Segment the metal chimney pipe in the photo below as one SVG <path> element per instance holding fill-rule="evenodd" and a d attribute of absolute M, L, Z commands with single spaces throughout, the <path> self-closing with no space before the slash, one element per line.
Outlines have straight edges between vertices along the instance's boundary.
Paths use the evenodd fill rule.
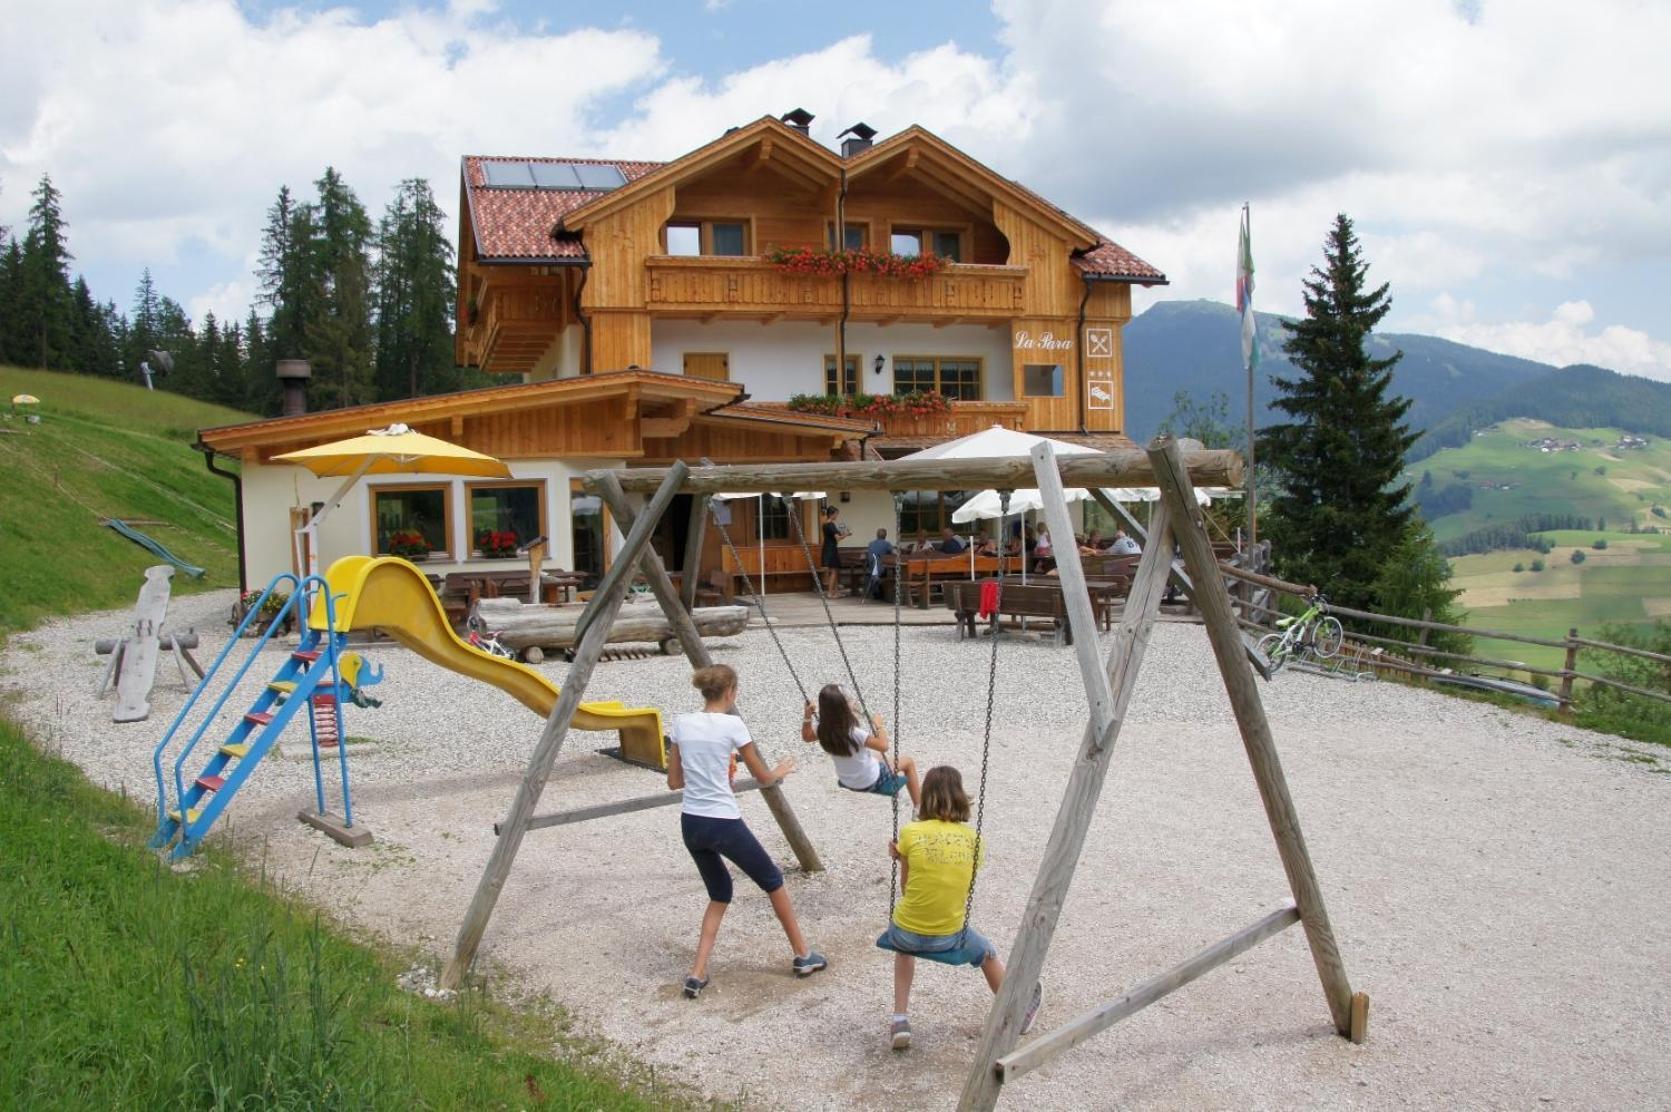
<path fill-rule="evenodd" d="M 277 360 L 276 375 L 280 382 L 283 392 L 281 415 L 285 417 L 301 416 L 307 412 L 307 383 L 311 376 L 311 365 L 309 361 L 298 359 Z"/>

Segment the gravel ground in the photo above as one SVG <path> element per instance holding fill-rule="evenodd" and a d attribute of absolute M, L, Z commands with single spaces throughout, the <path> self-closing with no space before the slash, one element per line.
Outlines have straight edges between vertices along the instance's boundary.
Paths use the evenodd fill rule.
<path fill-rule="evenodd" d="M 1671 916 L 1671 764 L 1666 752 L 1424 691 L 1287 674 L 1262 689 L 1353 985 L 1373 997 L 1369 1042 L 1355 1047 L 1334 1036 L 1300 930 L 1291 930 L 1017 1083 L 1012 1099 L 1034 1108 L 1531 1107 L 1638 1108 L 1671 1104 Z M 801 765 L 785 789 L 829 868 L 788 881 L 809 938 L 831 958 L 829 971 L 797 982 L 765 900 L 741 885 L 700 1003 L 678 998 L 705 897 L 678 839 L 676 812 L 664 809 L 529 834 L 486 938 L 483 957 L 572 1009 L 585 1028 L 704 1092 L 766 1108 L 950 1107 L 989 1003 L 978 973 L 922 964 L 912 1004 L 918 1045 L 904 1056 L 885 1050 L 891 959 L 871 945 L 888 912 L 887 803 L 839 791 L 821 753 L 796 741 L 799 701 L 767 636 L 754 631 L 714 649 L 743 673 L 743 708 L 769 757 L 797 751 Z M 1166 623 L 1158 630 L 1047 968 L 1041 1030 L 1062 1022 L 1257 918 L 1286 898 L 1283 877 L 1202 631 Z M 349 710 L 348 733 L 376 740 L 353 757 L 356 811 L 379 839 L 371 850 L 344 850 L 294 821 L 312 790 L 302 733 L 246 787 L 229 812 L 235 836 L 261 839 L 269 868 L 354 925 L 445 954 L 541 724 L 511 699 L 382 644 L 366 650 L 387 672 L 380 710 Z M 992 858 L 976 897 L 975 922 L 1007 952 L 1080 735 L 1085 705 L 1070 651 L 1020 641 L 1004 643 L 986 820 Z M 125 616 L 105 613 L 57 623 L 11 641 L 0 670 L 22 718 L 98 780 L 151 797 L 150 750 L 183 698 L 164 665 L 150 722 L 116 727 L 95 691 L 103 663 L 89 643 L 122 627 Z M 986 649 L 930 627 L 907 630 L 903 746 L 925 766 L 947 761 L 978 773 Z M 611 737 L 581 733 L 559 759 L 543 811 L 655 792 L 659 778 L 598 755 Z M 594 678 L 595 695 L 683 710 L 697 705 L 682 660 L 607 663 Z M 854 629 L 848 639 L 873 705 L 889 708 L 891 632 Z M 231 597 L 220 593 L 175 601 L 170 626 L 197 625 L 211 660 Z M 790 629 L 783 636 L 808 683 L 840 678 L 828 634 Z M 744 797 L 744 815 L 780 861 L 793 860 L 758 796 Z"/>

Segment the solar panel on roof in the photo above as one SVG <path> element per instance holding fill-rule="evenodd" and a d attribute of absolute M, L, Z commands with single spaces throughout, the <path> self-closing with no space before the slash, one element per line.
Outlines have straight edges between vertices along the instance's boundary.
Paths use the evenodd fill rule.
<path fill-rule="evenodd" d="M 530 164 L 534 184 L 539 189 L 583 189 L 582 181 L 576 173 L 573 164 L 536 162 Z"/>
<path fill-rule="evenodd" d="M 624 175 L 618 166 L 612 165 L 578 163 L 570 164 L 577 174 L 582 188 L 590 190 L 608 191 L 623 186 L 626 182 Z"/>
<path fill-rule="evenodd" d="M 514 188 L 533 188 L 535 183 L 527 162 L 523 161 L 497 160 L 482 160 L 481 165 L 488 186 Z"/>

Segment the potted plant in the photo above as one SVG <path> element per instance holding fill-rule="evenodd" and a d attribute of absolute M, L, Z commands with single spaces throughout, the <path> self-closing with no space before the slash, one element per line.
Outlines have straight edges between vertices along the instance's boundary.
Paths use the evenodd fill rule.
<path fill-rule="evenodd" d="M 518 546 L 516 534 L 508 530 L 494 530 L 484 529 L 477 532 L 474 539 L 476 547 L 484 558 L 509 558 L 515 556 Z"/>
<path fill-rule="evenodd" d="M 415 562 L 425 560 L 432 549 L 421 532 L 411 529 L 402 529 L 391 532 L 387 541 L 387 550 L 389 554 Z"/>
<path fill-rule="evenodd" d="M 289 594 L 275 591 L 262 602 L 260 590 L 250 590 L 241 595 L 234 611 L 234 626 L 242 621 L 259 602 L 261 606 L 256 617 L 245 630 L 245 636 L 259 636 L 267 631 L 279 617 L 289 599 Z M 274 632 L 283 634 L 294 628 L 294 612 L 285 612 L 281 626 Z"/>

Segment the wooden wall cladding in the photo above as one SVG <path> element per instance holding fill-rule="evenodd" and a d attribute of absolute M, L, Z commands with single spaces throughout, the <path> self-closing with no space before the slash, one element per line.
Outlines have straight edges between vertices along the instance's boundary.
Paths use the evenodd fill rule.
<path fill-rule="evenodd" d="M 641 273 L 645 257 L 662 254 L 661 231 L 674 210 L 675 194 L 672 186 L 649 193 L 621 211 L 609 214 L 588 225 L 584 233 L 584 240 L 591 262 L 591 271 L 582 293 L 582 307 L 589 310 L 642 308 L 644 301 L 644 286 Z"/>
<path fill-rule="evenodd" d="M 696 460 L 703 458 L 741 462 L 796 461 L 830 461 L 837 438 L 827 433 L 801 432 L 756 422 L 697 417 L 679 438 L 645 441 L 644 463 L 670 462 L 674 459 Z"/>
<path fill-rule="evenodd" d="M 599 311 L 592 315 L 591 336 L 591 370 L 595 373 L 624 370 L 634 366 L 647 370 L 653 369 L 650 314 L 643 312 L 613 312 Z"/>

